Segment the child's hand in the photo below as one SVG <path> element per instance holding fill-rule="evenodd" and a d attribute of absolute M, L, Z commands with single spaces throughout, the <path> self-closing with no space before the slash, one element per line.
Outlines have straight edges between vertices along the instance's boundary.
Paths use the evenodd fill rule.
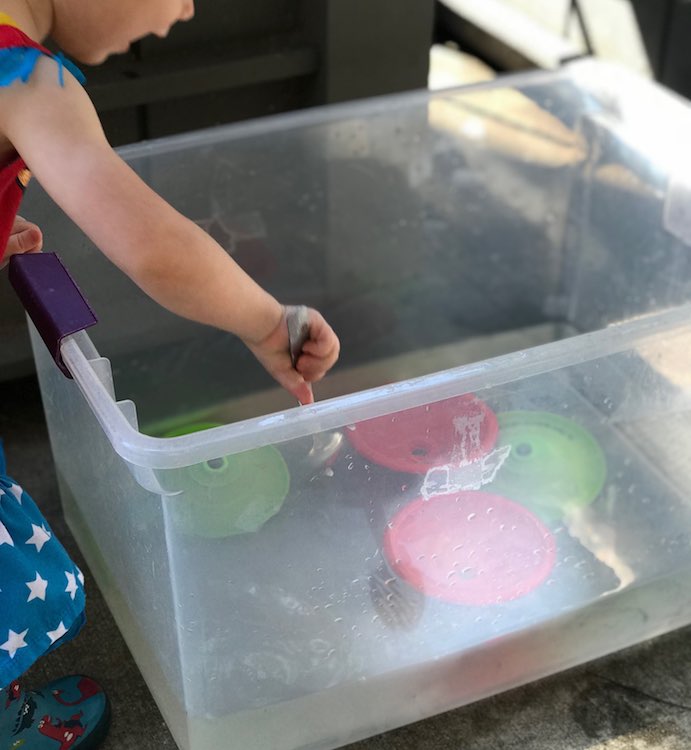
<path fill-rule="evenodd" d="M 0 268 L 4 267 L 7 263 L 12 255 L 18 254 L 39 252 L 42 247 L 42 233 L 38 226 L 17 215 L 14 222 L 5 252 L 0 263 Z"/>
<path fill-rule="evenodd" d="M 289 342 L 285 311 L 279 324 L 260 344 L 248 344 L 249 348 L 278 383 L 295 396 L 301 404 L 309 404 L 314 402 L 311 384 L 322 379 L 339 357 L 340 343 L 335 333 L 319 312 L 308 307 L 309 334 L 296 361 L 296 369 L 292 366 L 289 348 Z"/>

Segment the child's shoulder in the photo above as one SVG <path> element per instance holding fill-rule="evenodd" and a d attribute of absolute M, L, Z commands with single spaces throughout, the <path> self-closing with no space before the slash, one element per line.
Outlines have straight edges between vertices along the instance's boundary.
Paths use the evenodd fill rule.
<path fill-rule="evenodd" d="M 57 157 L 54 149 L 48 148 L 48 143 L 68 133 L 72 141 L 76 140 L 90 102 L 81 84 L 85 81 L 80 72 L 58 53 L 53 53 L 16 25 L 12 19 L 0 14 L 0 167 L 14 167 L 18 153 L 27 164 L 38 161 L 46 162 Z"/>
<path fill-rule="evenodd" d="M 25 33 L 10 16 L 0 11 L 0 87 L 7 87 L 18 81 L 26 83 L 34 71 L 39 58 L 46 56 L 55 60 L 58 66 L 58 79 L 62 86 L 64 82 L 64 69 L 69 70 L 80 82 L 84 83 L 83 74 L 60 53 L 54 54 L 48 49 Z"/>

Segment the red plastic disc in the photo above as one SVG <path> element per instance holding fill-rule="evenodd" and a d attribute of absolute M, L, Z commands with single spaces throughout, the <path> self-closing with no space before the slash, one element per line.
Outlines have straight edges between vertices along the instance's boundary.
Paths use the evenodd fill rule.
<path fill-rule="evenodd" d="M 498 437 L 498 423 L 495 415 L 485 403 L 471 393 L 457 397 L 357 423 L 348 433 L 349 439 L 360 454 L 376 463 L 396 471 L 425 474 L 430 468 L 451 463 L 459 464 L 480 458 L 492 449 Z"/>
<path fill-rule="evenodd" d="M 528 594 L 544 582 L 554 567 L 556 556 L 556 543 L 550 531 L 535 515 L 522 506 L 500 496 L 484 492 L 467 491 L 411 501 L 395 515 L 384 536 L 384 553 L 392 570 L 412 586 L 427 595 L 453 603 L 478 606 L 503 603 Z"/>

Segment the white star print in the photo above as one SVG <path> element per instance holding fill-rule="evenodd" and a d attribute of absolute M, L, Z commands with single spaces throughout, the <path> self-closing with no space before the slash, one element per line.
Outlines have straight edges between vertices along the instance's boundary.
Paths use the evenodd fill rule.
<path fill-rule="evenodd" d="M 28 646 L 27 645 L 23 638 L 28 634 L 28 629 L 27 629 L 21 633 L 17 633 L 10 629 L 8 639 L 4 644 L 0 645 L 0 649 L 8 651 L 11 659 L 13 659 L 18 649 Z"/>
<path fill-rule="evenodd" d="M 70 594 L 72 600 L 74 601 L 77 590 L 77 585 L 75 577 L 73 573 L 65 571 L 65 574 L 68 580 L 68 584 L 65 591 Z"/>
<path fill-rule="evenodd" d="M 49 631 L 45 634 L 50 638 L 51 644 L 54 643 L 65 635 L 68 631 L 65 627 L 63 622 L 61 621 L 56 629 L 52 631 Z"/>
<path fill-rule="evenodd" d="M 35 580 L 31 582 L 25 582 L 30 591 L 30 594 L 27 600 L 28 603 L 34 599 L 39 599 L 45 601 L 45 595 L 48 582 L 41 577 L 37 570 Z"/>
<path fill-rule="evenodd" d="M 0 522 L 0 545 L 7 544 L 14 547 L 14 543 L 6 527 Z"/>
<path fill-rule="evenodd" d="M 85 582 L 84 576 L 82 572 L 79 568 L 75 568 L 77 569 L 77 577 L 81 585 L 84 586 L 84 582 Z"/>
<path fill-rule="evenodd" d="M 51 538 L 51 534 L 45 529 L 43 525 L 39 527 L 32 523 L 33 535 L 26 542 L 26 544 L 31 544 L 36 546 L 37 552 L 40 552 L 44 544 Z"/>
<path fill-rule="evenodd" d="M 12 495 L 21 506 L 22 502 L 21 499 L 23 491 L 21 487 L 17 484 L 11 483 L 10 487 L 4 488 L 0 488 L 0 495 L 8 493 Z"/>

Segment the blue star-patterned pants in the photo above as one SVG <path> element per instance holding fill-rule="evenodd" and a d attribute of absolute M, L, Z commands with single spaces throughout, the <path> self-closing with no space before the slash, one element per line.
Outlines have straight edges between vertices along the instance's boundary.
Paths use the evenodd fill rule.
<path fill-rule="evenodd" d="M 4 453 L 0 441 L 0 688 L 4 688 L 21 675 L 40 657 L 72 638 L 78 633 L 85 621 L 84 579 L 81 572 L 55 537 L 41 513 L 29 495 L 6 474 Z"/>

